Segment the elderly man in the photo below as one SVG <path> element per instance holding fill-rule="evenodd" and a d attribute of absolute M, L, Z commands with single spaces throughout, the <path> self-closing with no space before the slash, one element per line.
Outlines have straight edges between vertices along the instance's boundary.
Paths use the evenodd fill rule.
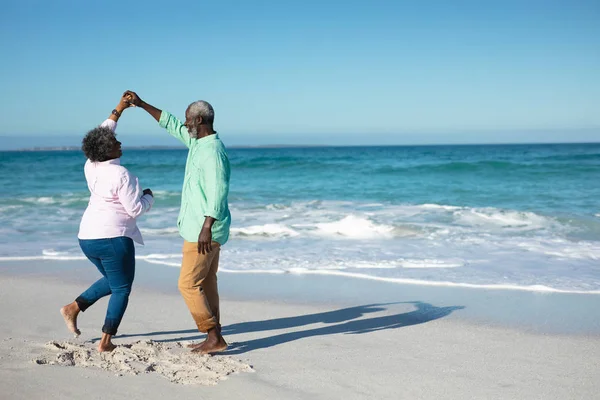
<path fill-rule="evenodd" d="M 186 121 L 182 123 L 170 113 L 156 108 L 140 99 L 136 93 L 128 91 L 122 96 L 126 101 L 147 111 L 162 127 L 188 147 L 188 152 L 182 194 L 180 214 L 177 222 L 180 234 L 184 238 L 182 263 L 178 286 L 199 330 L 207 333 L 206 341 L 192 346 L 194 352 L 205 354 L 223 351 L 228 347 L 221 333 L 217 279 L 220 247 L 228 241 L 231 217 L 228 205 L 228 195 L 230 175 L 230 166 L 224 145 L 213 128 L 214 111 L 211 105 L 204 101 L 198 101 L 189 105 L 185 113 Z"/>

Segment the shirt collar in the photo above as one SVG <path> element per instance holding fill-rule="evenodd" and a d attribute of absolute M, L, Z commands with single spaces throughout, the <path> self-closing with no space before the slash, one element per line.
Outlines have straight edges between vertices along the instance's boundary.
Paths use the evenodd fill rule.
<path fill-rule="evenodd" d="M 105 165 L 109 164 L 114 165 L 120 165 L 120 158 L 115 158 L 117 159 L 113 159 L 102 162 L 97 162 L 97 164 L 101 164 Z"/>
<path fill-rule="evenodd" d="M 219 139 L 219 137 L 217 133 L 215 131 L 215 133 L 204 137 L 199 139 L 196 139 L 197 143 L 197 144 L 202 145 L 207 144 L 211 142 Z"/>

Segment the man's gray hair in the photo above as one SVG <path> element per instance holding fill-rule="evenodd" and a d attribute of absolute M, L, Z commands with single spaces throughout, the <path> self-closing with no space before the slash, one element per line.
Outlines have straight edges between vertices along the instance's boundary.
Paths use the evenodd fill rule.
<path fill-rule="evenodd" d="M 200 100 L 190 104 L 188 108 L 189 113 L 191 118 L 195 119 L 202 116 L 203 123 L 213 124 L 214 120 L 214 110 L 212 106 L 208 102 Z"/>

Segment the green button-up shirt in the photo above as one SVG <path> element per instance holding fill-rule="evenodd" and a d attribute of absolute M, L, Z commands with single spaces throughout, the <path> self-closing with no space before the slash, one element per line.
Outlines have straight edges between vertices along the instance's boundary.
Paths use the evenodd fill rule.
<path fill-rule="evenodd" d="M 187 129 L 175 116 L 163 110 L 159 122 L 160 126 L 164 128 L 172 135 L 185 144 L 189 149 L 186 164 L 182 193 L 180 213 L 177 222 L 180 234 L 186 241 L 197 242 L 206 215 L 216 219 L 212 227 L 212 240 L 222 245 L 228 241 L 231 221 L 231 216 L 228 205 L 228 198 L 230 175 L 230 166 L 227 154 L 224 146 L 217 134 L 210 135 L 200 139 L 191 139 Z"/>

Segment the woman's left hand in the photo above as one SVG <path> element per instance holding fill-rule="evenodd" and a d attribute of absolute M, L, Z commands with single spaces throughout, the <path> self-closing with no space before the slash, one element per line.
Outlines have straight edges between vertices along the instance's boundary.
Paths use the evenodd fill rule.
<path fill-rule="evenodd" d="M 118 109 L 119 109 L 123 110 L 128 108 L 132 106 L 132 104 L 127 101 L 126 100 L 124 97 L 122 97 L 118 105 Z"/>

